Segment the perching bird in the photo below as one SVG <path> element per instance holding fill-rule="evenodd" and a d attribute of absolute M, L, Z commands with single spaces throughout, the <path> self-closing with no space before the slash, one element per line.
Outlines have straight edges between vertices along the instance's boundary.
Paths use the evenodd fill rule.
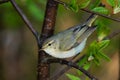
<path fill-rule="evenodd" d="M 97 17 L 97 15 L 93 14 L 87 19 L 87 21 L 85 23 L 74 26 L 70 28 L 55 35 L 54 35 L 51 37 L 45 40 L 42 46 L 42 50 L 43 50 L 48 54 L 54 57 L 59 58 L 67 58 L 72 57 L 76 55 L 82 51 L 84 49 L 87 39 L 91 34 L 92 33 L 95 31 L 96 27 L 97 26 L 92 26 L 92 24 L 95 20 Z"/>

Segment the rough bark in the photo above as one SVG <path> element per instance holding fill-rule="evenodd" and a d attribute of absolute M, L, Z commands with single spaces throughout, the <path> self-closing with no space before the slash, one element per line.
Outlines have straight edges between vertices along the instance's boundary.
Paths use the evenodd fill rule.
<path fill-rule="evenodd" d="M 40 38 L 40 42 L 38 43 L 39 45 L 38 44 L 39 48 L 40 49 L 44 40 L 49 37 L 53 35 L 55 23 L 57 11 L 58 3 L 56 3 L 56 2 L 52 0 L 48 0 L 47 2 L 45 16 L 43 25 L 41 34 Z M 50 74 L 50 65 L 46 63 L 42 63 L 42 60 L 48 57 L 48 56 L 45 52 L 41 51 L 39 51 L 38 58 L 38 78 L 36 79 L 41 80 L 49 80 Z"/>

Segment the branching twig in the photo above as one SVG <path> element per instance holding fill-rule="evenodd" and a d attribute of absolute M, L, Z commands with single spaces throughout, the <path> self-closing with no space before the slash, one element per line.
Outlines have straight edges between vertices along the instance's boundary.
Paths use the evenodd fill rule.
<path fill-rule="evenodd" d="M 106 15 L 101 14 L 96 12 L 85 9 L 80 9 L 89 13 L 93 13 L 106 18 L 110 19 L 114 21 L 120 22 L 120 19 L 116 19 L 108 16 Z M 63 5 L 64 7 L 65 5 L 65 8 L 69 9 L 67 4 L 65 2 L 58 0 L 53 0 L 57 2 L 58 2 L 58 3 Z"/>
<path fill-rule="evenodd" d="M 38 41 L 39 40 L 38 36 L 39 38 L 38 33 L 35 29 L 34 29 L 31 23 L 27 18 L 20 8 L 19 7 L 14 0 L 10 0 L 11 3 L 15 9 L 21 17 L 22 19 L 30 30 Z"/>
<path fill-rule="evenodd" d="M 8 2 L 10 0 L 0 0 L 0 4 Z"/>
<path fill-rule="evenodd" d="M 49 59 L 45 62 L 52 63 L 57 63 L 64 64 L 77 69 L 81 71 L 82 72 L 92 80 L 99 80 L 93 76 L 87 71 L 83 69 L 83 68 L 79 66 L 75 63 L 68 61 L 60 59 Z"/>

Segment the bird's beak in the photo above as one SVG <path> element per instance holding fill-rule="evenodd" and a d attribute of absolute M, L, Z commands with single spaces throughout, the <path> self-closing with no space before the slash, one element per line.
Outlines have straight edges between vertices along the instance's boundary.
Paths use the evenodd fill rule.
<path fill-rule="evenodd" d="M 44 51 L 44 49 L 42 48 L 37 51 Z"/>
<path fill-rule="evenodd" d="M 42 50 L 46 49 L 47 45 L 43 45 L 45 46 L 42 46 L 41 50 Z"/>
<path fill-rule="evenodd" d="M 38 50 L 40 51 L 44 51 L 46 48 L 46 46 L 42 46 L 42 48 Z"/>

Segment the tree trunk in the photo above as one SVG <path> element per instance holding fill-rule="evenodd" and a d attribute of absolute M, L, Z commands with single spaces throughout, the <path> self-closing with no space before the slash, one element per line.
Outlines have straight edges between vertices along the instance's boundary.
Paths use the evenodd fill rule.
<path fill-rule="evenodd" d="M 54 29 L 56 18 L 57 11 L 58 3 L 52 0 L 48 0 L 47 2 L 45 16 L 43 25 L 42 30 L 42 32 L 40 38 L 41 42 L 40 40 L 38 44 L 39 49 L 40 49 L 44 40 L 49 37 L 53 35 Z M 38 76 L 37 80 L 49 80 L 50 76 L 50 65 L 46 63 L 42 63 L 42 60 L 48 57 L 48 56 L 45 52 L 41 51 L 39 51 L 38 56 Z"/>

